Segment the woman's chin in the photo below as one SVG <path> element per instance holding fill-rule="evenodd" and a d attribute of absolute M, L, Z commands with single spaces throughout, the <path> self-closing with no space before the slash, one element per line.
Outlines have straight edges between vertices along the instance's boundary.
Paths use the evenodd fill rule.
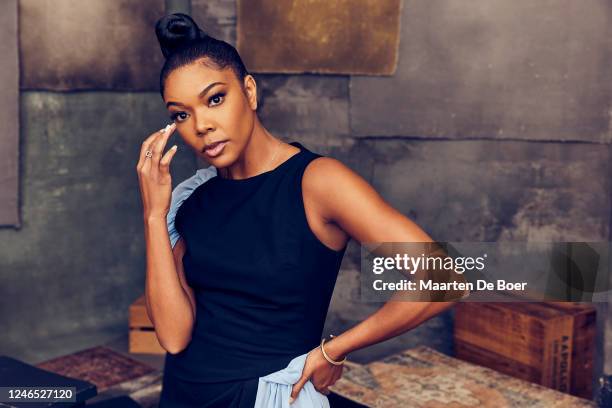
<path fill-rule="evenodd" d="M 229 154 L 222 154 L 216 157 L 210 157 L 205 153 L 200 153 L 200 155 L 208 164 L 213 166 L 217 168 L 222 168 L 227 167 L 233 162 Z"/>

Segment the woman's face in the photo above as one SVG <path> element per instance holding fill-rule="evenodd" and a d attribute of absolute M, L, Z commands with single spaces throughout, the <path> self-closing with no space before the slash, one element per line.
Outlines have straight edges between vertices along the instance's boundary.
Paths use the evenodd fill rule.
<path fill-rule="evenodd" d="M 227 167 L 236 161 L 249 141 L 255 121 L 256 95 L 255 81 L 250 75 L 245 78 L 244 88 L 231 68 L 220 70 L 206 66 L 200 61 L 177 69 L 171 72 L 166 79 L 164 90 L 164 99 L 171 118 L 176 123 L 177 129 L 184 141 L 209 163 L 218 168 Z"/>

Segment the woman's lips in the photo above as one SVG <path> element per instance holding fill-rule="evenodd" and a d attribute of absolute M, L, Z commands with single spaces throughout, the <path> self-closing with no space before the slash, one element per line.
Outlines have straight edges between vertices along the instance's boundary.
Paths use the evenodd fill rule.
<path fill-rule="evenodd" d="M 227 141 L 220 141 L 222 142 L 217 142 L 213 144 L 209 147 L 204 149 L 204 153 L 210 157 L 215 157 L 221 154 L 222 151 L 227 143 Z"/>

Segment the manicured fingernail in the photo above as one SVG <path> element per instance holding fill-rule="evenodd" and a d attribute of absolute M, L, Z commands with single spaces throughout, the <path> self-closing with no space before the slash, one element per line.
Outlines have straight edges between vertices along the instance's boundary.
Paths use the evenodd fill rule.
<path fill-rule="evenodd" d="M 177 145 L 173 145 L 171 149 L 177 149 Z"/>
<path fill-rule="evenodd" d="M 295 399 L 292 397 L 289 398 L 289 403 L 292 404 L 293 403 Z"/>

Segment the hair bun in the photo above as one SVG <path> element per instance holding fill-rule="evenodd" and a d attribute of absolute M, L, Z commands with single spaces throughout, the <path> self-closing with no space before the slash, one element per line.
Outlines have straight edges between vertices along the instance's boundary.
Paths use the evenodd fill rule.
<path fill-rule="evenodd" d="M 193 19 L 189 15 L 181 13 L 173 13 L 165 16 L 159 19 L 155 28 L 157 38 L 160 44 L 161 50 L 165 58 L 166 58 L 183 45 L 188 42 L 207 37 L 206 33 L 200 29 Z"/>

